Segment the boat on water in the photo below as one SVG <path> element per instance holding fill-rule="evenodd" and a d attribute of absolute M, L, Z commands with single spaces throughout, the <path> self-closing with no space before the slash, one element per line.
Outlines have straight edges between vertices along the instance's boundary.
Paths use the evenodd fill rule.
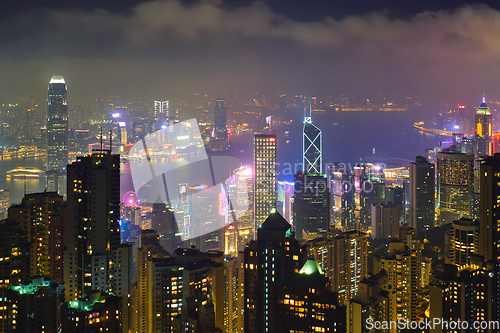
<path fill-rule="evenodd" d="M 38 178 L 44 175 L 45 171 L 42 170 L 37 168 L 31 167 L 18 167 L 7 171 L 6 174 L 7 178 Z"/>

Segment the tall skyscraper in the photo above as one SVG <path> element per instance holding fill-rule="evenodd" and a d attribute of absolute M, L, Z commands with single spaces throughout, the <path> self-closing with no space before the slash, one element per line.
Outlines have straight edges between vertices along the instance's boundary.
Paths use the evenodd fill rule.
<path fill-rule="evenodd" d="M 290 225 L 278 212 L 272 212 L 258 230 L 257 240 L 251 241 L 244 250 L 244 298 L 244 332 L 248 333 L 267 332 L 281 332 L 283 314 L 280 302 L 285 294 L 285 286 L 290 285 L 293 273 L 298 273 L 305 260 L 305 252 L 300 246 L 298 242 L 290 232 Z"/>
<path fill-rule="evenodd" d="M 214 134 L 216 139 L 228 140 L 226 139 L 228 139 L 226 123 L 226 109 L 224 106 L 224 100 L 221 98 L 217 98 L 215 103 L 214 114 Z"/>
<path fill-rule="evenodd" d="M 400 211 L 399 207 L 390 202 L 388 203 L 381 203 L 372 205 L 372 221 L 371 226 L 372 230 L 372 239 L 393 238 L 398 238 L 399 233 L 399 229 Z"/>
<path fill-rule="evenodd" d="M 463 217 L 470 217 L 472 208 L 473 188 L 473 181 L 474 155 L 470 154 L 465 154 L 453 151 L 437 152 L 438 194 L 439 216 L 438 225 L 443 225 L 448 224 Z"/>
<path fill-rule="evenodd" d="M 120 245 L 120 157 L 109 152 L 101 151 L 88 156 L 80 157 L 68 167 L 67 186 L 69 190 L 67 203 L 68 219 L 66 232 L 67 238 L 67 247 L 64 253 L 64 262 L 69 264 L 64 266 L 64 281 L 66 285 L 66 301 L 74 301 L 92 290 L 110 291 L 115 293 L 116 269 L 116 251 Z"/>
<path fill-rule="evenodd" d="M 348 300 L 357 295 L 359 288 L 359 282 L 367 276 L 367 260 L 368 252 L 367 248 L 368 242 L 366 233 L 355 230 L 351 230 L 343 233 L 328 235 L 328 238 L 319 238 L 306 242 L 306 249 L 308 252 L 308 256 L 314 258 L 319 264 L 322 270 L 330 281 L 331 290 L 339 294 L 339 299 L 343 301 Z"/>
<path fill-rule="evenodd" d="M 295 184 L 294 191 L 293 221 L 295 228 L 297 240 L 306 239 L 311 237 L 307 235 L 318 235 L 329 230 L 330 225 L 331 207 L 331 194 L 327 183 L 327 179 L 325 175 L 310 175 L 297 172 L 294 176 Z"/>
<path fill-rule="evenodd" d="M 63 76 L 53 76 L 49 82 L 47 104 L 47 162 L 46 166 L 47 174 L 47 189 L 50 191 L 58 191 L 64 187 L 64 183 L 62 179 L 69 161 L 68 148 L 68 118 L 67 95 L 67 88 Z"/>
<path fill-rule="evenodd" d="M 435 220 L 435 165 L 427 161 L 425 157 L 417 156 L 415 162 L 411 162 L 409 171 L 410 177 L 409 182 L 410 186 L 409 195 L 409 207 L 410 205 L 409 222 L 410 226 L 416 229 L 417 233 L 422 233 L 434 228 Z"/>
<path fill-rule="evenodd" d="M 169 101 L 167 100 L 155 100 L 154 103 L 154 119 L 156 127 L 155 129 L 157 130 L 162 128 L 162 126 L 166 126 L 168 125 L 169 115 Z"/>
<path fill-rule="evenodd" d="M 66 220 L 66 210 L 63 206 L 63 197 L 54 192 L 44 192 L 40 193 L 32 193 L 25 196 L 20 204 L 11 206 L 8 211 L 8 220 L 19 224 L 22 230 L 26 232 L 30 245 L 30 276 L 46 276 L 62 281 L 63 273 L 63 266 L 62 253 L 64 246 L 64 224 Z"/>
<path fill-rule="evenodd" d="M 304 174 L 322 174 L 323 168 L 322 163 L 322 131 L 312 123 L 311 117 L 309 113 L 309 116 L 304 118 L 303 135 L 303 168 Z"/>
<path fill-rule="evenodd" d="M 492 132 L 491 113 L 490 109 L 485 102 L 485 98 L 483 96 L 482 104 L 476 109 L 475 118 L 475 132 L 477 136 L 484 137 L 492 137 Z"/>
<path fill-rule="evenodd" d="M 452 227 L 450 231 L 450 239 L 449 262 L 460 267 L 465 266 L 470 266 L 474 260 L 473 257 L 479 253 L 479 224 L 471 219 L 465 218 L 460 219 L 452 222 Z"/>
<path fill-rule="evenodd" d="M 277 144 L 275 135 L 270 135 L 256 134 L 254 140 L 254 212 L 255 224 L 254 229 L 256 231 L 269 215 L 272 209 L 276 204 L 276 197 L 277 167 L 276 163 L 277 157 Z"/>
<path fill-rule="evenodd" d="M 480 172 L 479 176 L 480 188 L 480 249 L 479 254 L 483 256 L 485 261 L 493 260 L 500 261 L 500 205 L 497 204 L 500 199 L 500 153 L 493 156 L 489 156 L 480 162 Z"/>

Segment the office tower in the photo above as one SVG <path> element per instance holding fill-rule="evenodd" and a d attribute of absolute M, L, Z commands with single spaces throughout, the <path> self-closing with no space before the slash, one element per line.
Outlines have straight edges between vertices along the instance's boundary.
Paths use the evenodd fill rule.
<path fill-rule="evenodd" d="M 1 220 L 7 217 L 7 210 L 9 206 L 9 204 L 10 190 L 6 189 L 2 189 L 1 191 L 0 189 L 0 220 Z"/>
<path fill-rule="evenodd" d="M 19 224 L 6 220 L 0 221 L 0 331 L 6 332 L 8 325 L 7 303 L 6 293 L 9 287 L 20 285 L 20 283 L 30 276 L 30 246 L 26 232 L 22 230 Z"/>
<path fill-rule="evenodd" d="M 492 150 L 491 154 L 493 154 L 500 153 L 500 132 L 494 132 L 492 138 Z"/>
<path fill-rule="evenodd" d="M 477 256 L 479 252 L 479 223 L 467 218 L 463 218 L 452 222 L 452 227 L 450 231 L 450 242 L 449 259 L 450 263 L 459 266 L 469 266 L 473 263 L 475 254 Z"/>
<path fill-rule="evenodd" d="M 470 217 L 472 205 L 473 185 L 473 179 L 474 155 L 470 154 L 465 154 L 453 151 L 441 152 L 437 154 L 437 166 L 438 182 L 437 180 L 438 190 L 437 188 L 439 210 L 438 225 L 450 224 L 453 220 L 457 220 L 461 217 Z"/>
<path fill-rule="evenodd" d="M 239 286 L 238 281 L 238 267 L 239 265 L 237 257 L 233 257 L 225 256 L 224 260 L 224 324 L 223 331 L 227 333 L 234 333 L 238 332 L 238 290 Z"/>
<path fill-rule="evenodd" d="M 394 288 L 396 293 L 396 314 L 398 319 L 416 320 L 417 316 L 418 298 L 418 292 L 421 286 L 421 246 L 419 242 L 408 237 L 405 241 L 393 241 L 389 243 L 389 251 L 387 255 L 374 257 L 374 273 L 378 273 L 382 270 L 387 271 L 390 286 L 387 288 Z"/>
<path fill-rule="evenodd" d="M 372 233 L 371 237 L 374 239 L 391 238 L 398 238 L 399 229 L 400 211 L 399 207 L 390 202 L 386 203 L 372 204 L 372 217 L 371 229 Z"/>
<path fill-rule="evenodd" d="M 305 247 L 309 257 L 315 259 L 319 264 L 326 277 L 329 278 L 332 291 L 338 293 L 340 300 L 346 300 L 350 299 L 356 295 L 358 291 L 358 283 L 366 277 L 367 273 L 367 254 L 368 256 L 367 246 L 368 242 L 366 233 L 354 230 L 335 234 L 329 233 L 326 238 L 319 238 L 305 242 Z"/>
<path fill-rule="evenodd" d="M 482 104 L 476 109 L 475 118 L 475 132 L 477 136 L 484 137 L 491 137 L 492 135 L 491 113 L 490 109 L 485 102 L 485 98 L 483 96 Z"/>
<path fill-rule="evenodd" d="M 410 176 L 409 185 L 409 225 L 414 228 L 415 228 L 418 234 L 423 233 L 434 227 L 435 221 L 435 165 L 428 162 L 425 157 L 417 156 L 416 161 L 410 163 L 409 172 Z"/>
<path fill-rule="evenodd" d="M 277 150 L 276 135 L 268 135 L 256 134 L 254 140 L 254 220 L 255 218 L 254 234 L 260 226 L 270 214 L 273 207 L 275 207 L 276 201 L 276 192 L 277 170 L 276 159 L 277 161 Z"/>
<path fill-rule="evenodd" d="M 319 128 L 312 124 L 310 113 L 309 110 L 309 116 L 304 118 L 303 135 L 303 170 L 304 174 L 322 174 L 322 132 Z"/>
<path fill-rule="evenodd" d="M 177 226 L 173 210 L 165 205 L 159 196 L 157 200 L 153 205 L 152 209 L 151 228 L 157 232 L 159 239 L 160 245 L 171 254 L 177 247 L 178 243 L 176 239 L 176 234 Z"/>
<path fill-rule="evenodd" d="M 317 262 L 313 259 L 308 259 L 298 273 L 293 274 L 291 285 L 286 288 L 283 300 L 283 316 L 279 320 L 282 324 L 284 333 L 293 331 L 304 332 L 312 331 L 317 332 L 346 332 L 345 320 L 346 316 L 345 306 L 340 306 L 336 293 L 331 292 L 328 279 L 323 273 Z"/>
<path fill-rule="evenodd" d="M 224 106 L 224 100 L 221 98 L 217 98 L 215 103 L 214 112 L 214 132 L 215 138 L 227 141 L 228 137 L 227 133 L 226 116 L 226 109 Z"/>
<path fill-rule="evenodd" d="M 293 220 L 292 215 L 293 210 L 292 209 L 292 205 L 293 199 L 292 199 L 294 192 L 294 183 L 285 181 L 277 181 L 277 203 L 276 207 L 278 212 L 291 224 Z"/>
<path fill-rule="evenodd" d="M 38 277 L 34 278 L 30 278 L 20 285 L 10 287 L 6 295 L 7 300 L 6 304 L 8 316 L 8 328 L 3 332 L 21 332 L 25 333 L 42 332 L 62 332 L 62 317 L 61 308 L 64 301 L 64 283 L 59 281 L 44 277 Z"/>
<path fill-rule="evenodd" d="M 223 327 L 224 317 L 224 269 L 222 252 L 200 252 L 194 249 L 187 249 L 177 248 L 172 258 L 148 257 L 146 261 L 146 283 L 147 297 L 145 317 L 139 319 L 145 322 L 146 332 L 185 332 L 184 328 L 192 324 L 195 315 L 207 310 L 206 306 L 213 306 L 211 313 L 216 327 Z M 197 331 L 201 327 L 192 327 Z"/>
<path fill-rule="evenodd" d="M 64 277 L 66 296 L 66 301 L 73 301 L 83 296 L 92 290 L 109 291 L 116 294 L 116 250 L 120 245 L 120 229 L 119 225 L 120 211 L 120 162 L 119 155 L 114 155 L 107 151 L 101 151 L 88 156 L 79 157 L 68 168 L 67 184 L 68 192 L 67 209 L 68 215 L 66 232 L 67 238 L 66 242 L 67 247 L 64 253 L 64 263 L 71 262 L 72 264 L 64 266 Z"/>
<path fill-rule="evenodd" d="M 26 111 L 26 116 L 24 129 L 23 131 L 24 141 L 26 145 L 32 145 L 35 141 L 35 118 L 36 120 L 35 111 L 35 106 L 33 102 L 33 99 L 30 99 L 30 106 Z"/>
<path fill-rule="evenodd" d="M 244 270 L 244 332 L 248 333 L 267 332 L 280 332 L 283 322 L 280 301 L 285 293 L 285 285 L 290 285 L 292 273 L 298 273 L 304 261 L 305 252 L 300 246 L 294 235 L 290 233 L 290 225 L 278 212 L 272 212 L 265 221 L 257 230 L 257 239 L 250 242 L 246 247 L 243 254 Z"/>
<path fill-rule="evenodd" d="M 169 113 L 169 101 L 167 100 L 155 100 L 154 103 L 154 119 L 156 127 L 155 130 L 158 130 L 162 128 L 162 126 L 166 126 L 168 125 Z"/>
<path fill-rule="evenodd" d="M 63 312 L 62 323 L 62 332 L 84 333 L 91 332 L 123 332 L 123 326 L 122 303 L 122 298 L 99 291 L 93 291 L 84 297 L 78 299 L 64 304 L 62 311 Z"/>
<path fill-rule="evenodd" d="M 68 119 L 67 96 L 67 88 L 63 76 L 53 76 L 49 82 L 47 104 L 47 163 L 47 189 L 50 191 L 58 191 L 64 189 L 64 183 L 62 183 L 62 179 L 69 161 L 68 148 Z"/>
<path fill-rule="evenodd" d="M 65 209 L 60 209 L 63 205 L 63 197 L 54 192 L 37 193 L 27 194 L 19 205 L 14 205 L 9 208 L 8 213 L 8 220 L 19 224 L 22 230 L 26 232 L 30 245 L 30 276 L 45 276 L 54 278 L 62 281 L 63 266 L 62 253 L 64 246 L 64 233 Z"/>
<path fill-rule="evenodd" d="M 237 229 L 232 224 L 225 227 L 224 251 L 224 254 L 230 256 L 235 257 L 237 256 L 238 248 L 238 236 Z"/>
<path fill-rule="evenodd" d="M 152 230 L 143 230 L 139 240 L 139 245 L 137 250 L 136 263 L 136 281 L 134 307 L 135 311 L 134 312 L 135 319 L 134 328 L 139 333 L 147 332 L 146 322 L 147 318 L 146 312 L 149 301 L 147 286 L 147 258 L 170 258 L 170 254 L 166 250 L 161 247 L 156 231 Z"/>
<path fill-rule="evenodd" d="M 497 295 L 493 294 L 494 286 L 493 276 L 488 269 L 482 267 L 477 269 L 466 269 L 462 270 L 458 274 L 458 267 L 451 265 L 445 265 L 443 273 L 435 277 L 429 287 L 430 307 L 430 321 L 436 318 L 449 322 L 458 320 L 465 322 L 472 323 L 476 321 L 486 322 L 491 325 L 482 329 L 473 330 L 476 332 L 498 332 L 500 325 L 497 321 L 492 327 L 490 322 L 493 318 L 494 313 L 493 304 L 493 299 Z M 431 333 L 458 332 L 462 331 L 450 326 L 437 325 L 430 329 Z"/>
<path fill-rule="evenodd" d="M 480 189 L 480 249 L 479 254 L 484 257 L 485 261 L 493 260 L 500 261 L 500 206 L 497 204 L 500 199 L 500 153 L 493 156 L 489 156 L 485 159 L 480 161 L 479 175 Z"/>
<path fill-rule="evenodd" d="M 383 270 L 377 274 L 364 279 L 359 282 L 359 293 L 352 299 L 348 300 L 346 304 L 347 308 L 347 332 L 360 333 L 368 331 L 367 325 L 372 319 L 372 323 L 377 322 L 396 322 L 396 294 L 394 288 L 388 288 L 389 282 L 387 272 Z M 396 327 L 392 327 L 384 331 L 390 333 L 397 333 Z"/>
<path fill-rule="evenodd" d="M 304 174 L 298 171 L 294 176 L 295 183 L 294 192 L 293 220 L 297 239 L 307 239 L 311 237 L 316 237 L 320 234 L 329 230 L 330 224 L 331 200 L 331 194 L 327 183 L 327 179 L 325 175 L 320 175 Z"/>

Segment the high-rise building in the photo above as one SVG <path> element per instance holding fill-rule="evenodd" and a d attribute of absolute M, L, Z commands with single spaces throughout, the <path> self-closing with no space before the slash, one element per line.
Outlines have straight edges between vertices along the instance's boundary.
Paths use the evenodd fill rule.
<path fill-rule="evenodd" d="M 222 98 L 218 98 L 215 103 L 214 114 L 214 134 L 216 139 L 226 140 L 227 142 L 228 137 L 227 133 L 226 116 L 226 109 L 224 106 L 224 101 Z"/>
<path fill-rule="evenodd" d="M 463 217 L 470 217 L 472 208 L 473 188 L 473 181 L 474 155 L 470 154 L 465 154 L 454 151 L 437 152 L 437 172 L 438 176 L 437 187 L 439 216 L 438 221 L 438 225 L 443 225 L 448 224 Z"/>
<path fill-rule="evenodd" d="M 477 136 L 484 137 L 492 137 L 492 132 L 491 113 L 490 109 L 485 102 L 485 98 L 483 96 L 482 104 L 476 109 L 475 118 L 475 132 Z"/>
<path fill-rule="evenodd" d="M 40 332 L 62 332 L 62 315 L 61 310 L 64 300 L 64 283 L 59 281 L 44 277 L 38 277 L 34 278 L 30 278 L 20 285 L 10 287 L 7 293 L 7 298 L 6 307 L 8 315 L 8 329 L 3 332 L 21 332 L 25 333 Z"/>
<path fill-rule="evenodd" d="M 155 100 L 154 103 L 154 113 L 153 117 L 155 124 L 155 130 L 159 130 L 160 129 L 164 126 L 168 126 L 169 116 L 169 101 L 167 100 Z"/>
<path fill-rule="evenodd" d="M 9 206 L 9 204 L 10 190 L 6 189 L 2 189 L 1 191 L 0 189 L 0 220 L 5 219 L 3 218 L 7 217 L 7 210 Z"/>
<path fill-rule="evenodd" d="M 134 330 L 139 333 L 144 333 L 148 332 L 149 323 L 147 315 L 148 305 L 150 303 L 148 287 L 148 272 L 147 268 L 148 258 L 171 258 L 170 254 L 164 249 L 161 247 L 157 233 L 153 230 L 143 230 L 139 240 L 139 245 L 137 250 L 136 263 L 136 281 L 134 305 Z"/>
<path fill-rule="evenodd" d="M 294 187 L 295 183 L 290 182 L 286 181 L 277 181 L 277 203 L 276 207 L 278 212 L 290 223 L 292 223 L 293 219 L 292 215 L 293 211 L 292 203 L 293 201 Z"/>
<path fill-rule="evenodd" d="M 367 258 L 368 254 L 367 247 L 368 241 L 365 233 L 356 230 L 352 230 L 336 234 L 330 234 L 325 238 L 319 238 L 305 242 L 309 257 L 314 258 L 319 264 L 326 277 L 328 277 L 330 281 L 331 290 L 339 295 L 339 299 L 344 301 L 353 298 L 358 292 L 359 286 L 359 282 L 367 276 Z"/>
<path fill-rule="evenodd" d="M 173 210 L 165 205 L 159 196 L 158 200 L 153 204 L 152 209 L 151 228 L 157 232 L 161 246 L 170 253 L 173 253 L 180 241 L 180 239 L 176 239 L 176 234 L 177 226 Z"/>
<path fill-rule="evenodd" d="M 290 233 L 290 225 L 278 212 L 272 212 L 258 230 L 257 240 L 249 242 L 243 253 L 244 285 L 244 332 L 250 333 L 265 332 L 281 332 L 283 315 L 280 302 L 285 294 L 285 286 L 290 285 L 293 273 L 298 273 L 305 260 L 305 252 L 300 246 L 293 233 Z"/>
<path fill-rule="evenodd" d="M 410 211 L 409 216 L 409 225 L 416 229 L 417 233 L 422 233 L 434 228 L 435 220 L 435 165 L 428 162 L 425 157 L 417 156 L 415 162 L 411 162 L 409 170 L 410 177 L 409 182 L 410 186 L 409 193 L 409 207 Z"/>
<path fill-rule="evenodd" d="M 392 238 L 398 238 L 399 230 L 400 211 L 399 207 L 390 202 L 388 203 L 381 203 L 372 205 L 372 212 L 371 216 L 372 220 L 371 227 L 371 236 L 373 239 Z"/>
<path fill-rule="evenodd" d="M 86 333 L 89 332 L 124 332 L 122 308 L 122 298 L 99 291 L 93 291 L 79 299 L 64 304 L 62 310 L 62 332 Z"/>
<path fill-rule="evenodd" d="M 282 332 L 310 332 L 311 330 L 315 332 L 346 332 L 346 327 L 345 323 L 346 315 L 345 307 L 340 305 L 336 293 L 330 291 L 329 280 L 324 275 L 318 264 L 314 259 L 310 258 L 305 263 L 298 273 L 293 274 L 292 279 L 292 283 L 286 289 L 282 301 L 279 302 L 283 304 L 283 316 L 277 320 L 282 323 L 283 328 Z"/>
<path fill-rule="evenodd" d="M 479 254 L 484 257 L 485 261 L 493 260 L 500 261 L 500 205 L 497 204 L 500 199 L 500 154 L 495 154 L 494 156 L 490 156 L 480 162 L 479 178 L 480 188 L 480 247 Z"/>
<path fill-rule="evenodd" d="M 450 237 L 449 262 L 460 267 L 465 266 L 469 266 L 473 263 L 475 255 L 478 255 L 479 251 L 479 225 L 477 222 L 467 218 L 463 218 L 452 222 L 452 227 L 450 230 Z"/>
<path fill-rule="evenodd" d="M 30 276 L 46 276 L 62 281 L 63 273 L 63 266 L 62 253 L 65 244 L 64 223 L 66 220 L 66 211 L 63 207 L 63 197 L 54 192 L 37 193 L 27 194 L 19 205 L 14 205 L 9 208 L 8 213 L 8 220 L 19 224 L 22 230 L 26 232 L 30 245 Z"/>
<path fill-rule="evenodd" d="M 254 230 L 256 231 L 269 215 L 276 204 L 277 163 L 277 144 L 275 135 L 268 135 L 256 134 L 254 140 L 254 217 L 255 221 Z"/>
<path fill-rule="evenodd" d="M 6 293 L 9 287 L 20 285 L 24 280 L 30 276 L 30 246 L 26 232 L 22 230 L 19 224 L 8 220 L 0 221 L 0 312 L 0 331 L 7 332 L 8 324 L 7 301 Z"/>
<path fill-rule="evenodd" d="M 493 292 L 493 275 L 489 269 L 485 268 L 470 268 L 461 270 L 459 274 L 457 266 L 451 265 L 445 265 L 443 273 L 434 277 L 433 281 L 429 287 L 430 308 L 429 315 L 429 320 L 431 321 L 438 318 L 443 321 L 449 322 L 481 322 L 488 323 L 488 326 L 474 330 L 474 332 L 498 332 L 500 328 L 499 322 L 492 322 L 493 318 L 493 299 L 497 296 Z M 450 325 L 436 325 L 430 329 L 430 333 L 449 333 L 467 331 L 467 330 L 458 330 Z"/>
<path fill-rule="evenodd" d="M 293 221 L 295 228 L 296 236 L 299 240 L 317 236 L 328 231 L 330 226 L 331 206 L 331 194 L 327 183 L 327 179 L 325 175 L 320 175 L 304 174 L 298 171 L 294 176 L 295 183 L 294 192 Z"/>
<path fill-rule="evenodd" d="M 347 301 L 347 332 L 358 333 L 368 332 L 367 324 L 367 320 L 371 319 L 372 323 L 377 322 L 396 322 L 396 294 L 394 288 L 388 288 L 389 282 L 389 278 L 387 272 L 383 270 L 382 271 L 359 282 L 359 293 L 352 299 Z M 385 332 L 392 333 L 398 332 L 394 324 L 393 326 L 388 328 Z"/>
<path fill-rule="evenodd" d="M 64 189 L 63 177 L 69 160 L 68 149 L 68 118 L 67 95 L 67 88 L 63 76 L 53 76 L 49 82 L 47 104 L 47 162 L 46 166 L 47 174 L 47 189 L 50 191 L 58 191 Z"/>
<path fill-rule="evenodd" d="M 303 170 L 304 174 L 322 174 L 322 131 L 312 123 L 310 115 L 304 118 L 303 137 Z"/>
<path fill-rule="evenodd" d="M 396 296 L 396 313 L 397 319 L 411 320 L 416 320 L 418 313 L 417 309 L 419 303 L 418 292 L 421 288 L 421 249 L 419 242 L 410 238 L 405 241 L 393 241 L 389 243 L 389 253 L 381 257 L 376 256 L 374 262 L 374 273 L 378 274 L 382 269 L 387 272 L 389 279 L 389 283 L 388 290 L 394 289 Z"/>
<path fill-rule="evenodd" d="M 116 294 L 116 251 L 120 244 L 120 160 L 119 155 L 114 155 L 107 151 L 101 151 L 88 156 L 79 157 L 68 168 L 67 184 L 68 192 L 67 208 L 68 220 L 66 231 L 66 241 L 67 247 L 64 253 L 64 262 L 69 264 L 64 266 L 64 277 L 66 296 L 66 301 L 74 301 L 92 290 L 110 291 Z"/>

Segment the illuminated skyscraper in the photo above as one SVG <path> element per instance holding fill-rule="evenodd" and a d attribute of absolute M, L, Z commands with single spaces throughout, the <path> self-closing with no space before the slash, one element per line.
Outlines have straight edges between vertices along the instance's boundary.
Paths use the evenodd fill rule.
<path fill-rule="evenodd" d="M 156 129 L 160 129 L 162 126 L 166 126 L 169 118 L 169 101 L 167 100 L 155 100 L 154 103 L 154 118 L 156 125 Z"/>
<path fill-rule="evenodd" d="M 46 166 L 47 172 L 47 189 L 50 191 L 58 191 L 64 188 L 64 183 L 61 178 L 64 174 L 69 161 L 68 148 L 68 119 L 67 96 L 67 88 L 63 76 L 53 76 L 49 82 L 47 104 L 47 162 Z"/>
<path fill-rule="evenodd" d="M 367 275 L 367 258 L 368 254 L 367 247 L 368 242 L 366 233 L 355 230 L 352 230 L 342 233 L 330 235 L 326 238 L 319 238 L 305 242 L 309 257 L 314 258 L 319 264 L 322 270 L 330 281 L 331 290 L 339 294 L 339 299 L 343 301 L 351 299 L 357 295 L 360 281 L 364 279 Z"/>
<path fill-rule="evenodd" d="M 216 139 L 218 139 L 227 140 L 228 138 L 227 134 L 226 121 L 226 109 L 224 106 L 224 101 L 222 98 L 218 98 L 215 105 L 214 112 L 214 134 Z"/>
<path fill-rule="evenodd" d="M 305 251 L 300 246 L 293 233 L 290 233 L 290 225 L 278 212 L 272 212 L 258 230 L 257 239 L 250 242 L 246 247 L 243 255 L 244 283 L 244 332 L 249 333 L 272 332 L 282 332 L 283 321 L 283 314 L 280 302 L 285 294 L 285 286 L 289 286 L 292 281 L 293 272 L 297 274 L 305 261 Z"/>
<path fill-rule="evenodd" d="M 269 215 L 276 202 L 276 197 L 277 167 L 276 163 L 277 157 L 277 150 L 276 135 L 268 135 L 256 134 L 254 140 L 254 203 L 255 231 L 262 224 Z"/>
<path fill-rule="evenodd" d="M 320 175 L 304 174 L 298 171 L 294 176 L 295 185 L 294 190 L 293 221 L 297 239 L 301 240 L 319 236 L 320 234 L 328 231 L 330 226 L 331 206 L 331 194 L 328 187 L 326 175 Z"/>
<path fill-rule="evenodd" d="M 66 297 L 66 301 L 74 301 L 92 290 L 110 291 L 117 295 L 116 276 L 117 264 L 115 256 L 120 244 L 120 156 L 101 151 L 85 157 L 78 157 L 68 168 L 67 186 L 69 190 L 67 203 L 68 221 L 66 230 L 67 240 L 67 247 L 64 253 L 64 262 L 72 264 L 64 265 L 64 277 Z"/>
<path fill-rule="evenodd" d="M 473 185 L 473 173 L 474 155 L 461 153 L 452 151 L 437 153 L 438 190 L 438 196 L 439 214 L 438 225 L 444 225 L 450 223 L 463 217 L 470 217 L 472 207 Z"/>
<path fill-rule="evenodd" d="M 490 109 L 485 102 L 485 98 L 483 96 L 482 104 L 476 109 L 475 120 L 475 132 L 478 136 L 483 137 L 488 136 L 486 137 L 491 137 L 492 135 L 491 113 Z"/>
<path fill-rule="evenodd" d="M 494 156 L 490 156 L 480 162 L 480 172 L 479 176 L 480 188 L 480 255 L 484 256 L 484 261 L 493 260 L 500 261 L 500 205 L 497 204 L 500 199 L 500 154 L 495 154 Z"/>
<path fill-rule="evenodd" d="M 322 174 L 322 132 L 319 128 L 312 124 L 311 117 L 304 117 L 303 138 L 303 168 L 304 174 Z"/>
<path fill-rule="evenodd" d="M 390 202 L 386 203 L 372 204 L 371 208 L 372 212 L 372 219 L 371 223 L 372 233 L 372 239 L 397 238 L 399 233 L 399 228 L 400 212 L 399 207 Z"/>
<path fill-rule="evenodd" d="M 417 233 L 421 233 L 433 228 L 435 223 L 435 165 L 430 163 L 423 156 L 417 156 L 416 161 L 410 163 L 410 177 L 409 181 L 410 187 L 409 194 L 410 207 L 409 222 L 410 226 L 416 229 Z"/>
<path fill-rule="evenodd" d="M 450 263 L 459 266 L 469 266 L 472 262 L 472 257 L 478 254 L 479 250 L 479 224 L 471 219 L 465 218 L 460 219 L 452 222 L 452 227 L 450 230 L 450 240 L 449 259 Z"/>

